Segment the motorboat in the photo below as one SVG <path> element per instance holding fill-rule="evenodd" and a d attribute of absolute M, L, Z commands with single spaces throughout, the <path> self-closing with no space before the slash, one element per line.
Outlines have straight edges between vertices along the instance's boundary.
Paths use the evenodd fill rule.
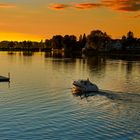
<path fill-rule="evenodd" d="M 92 83 L 89 79 L 85 79 L 87 80 L 78 80 L 73 82 L 73 88 L 72 89 L 73 93 L 79 92 L 83 93 L 88 92 L 98 92 L 99 90 L 98 86 L 97 85 Z"/>

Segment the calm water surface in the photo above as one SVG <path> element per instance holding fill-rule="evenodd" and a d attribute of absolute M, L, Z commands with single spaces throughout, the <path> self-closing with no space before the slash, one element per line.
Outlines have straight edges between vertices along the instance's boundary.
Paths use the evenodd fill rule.
<path fill-rule="evenodd" d="M 0 75 L 6 75 L 9 71 L 11 74 L 11 80 L 10 84 L 6 83 L 0 83 L 0 140 L 55 140 L 98 140 L 102 139 L 113 140 L 140 140 L 140 61 L 136 60 L 131 60 L 112 59 L 101 57 L 95 57 L 83 59 L 53 58 L 44 53 L 24 54 L 19 52 L 15 53 L 0 52 Z M 100 87 L 100 93 L 91 93 L 85 97 L 86 96 L 75 96 L 71 93 L 72 81 L 76 79 L 86 78 L 88 77 Z"/>

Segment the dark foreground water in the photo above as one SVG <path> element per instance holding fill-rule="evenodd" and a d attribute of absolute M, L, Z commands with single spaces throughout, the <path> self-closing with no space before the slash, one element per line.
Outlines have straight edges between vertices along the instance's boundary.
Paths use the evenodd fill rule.
<path fill-rule="evenodd" d="M 100 140 L 104 139 L 111 140 L 140 140 L 140 61 L 135 60 L 131 61 L 118 59 L 108 59 L 100 57 L 96 57 L 85 59 L 51 58 L 43 53 L 25 54 L 27 53 L 14 53 L 0 52 L 0 75 L 6 75 L 9 71 L 11 74 L 11 80 L 10 84 L 6 83 L 0 83 L 0 140 L 75 140 Z M 100 93 L 91 93 L 86 96 L 74 96 L 71 92 L 72 81 L 76 79 L 86 78 L 88 77 L 100 87 Z"/>

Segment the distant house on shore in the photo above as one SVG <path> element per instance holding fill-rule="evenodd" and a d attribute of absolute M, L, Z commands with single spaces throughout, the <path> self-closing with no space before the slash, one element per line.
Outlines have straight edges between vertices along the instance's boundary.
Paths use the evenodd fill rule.
<path fill-rule="evenodd" d="M 101 43 L 101 45 L 98 49 L 99 52 L 105 52 L 113 50 L 121 50 L 122 48 L 122 44 L 121 40 L 117 39 L 113 40 L 111 40 L 107 42 L 103 43 Z M 89 45 L 88 41 L 83 49 L 83 51 L 94 49 L 96 48 L 96 46 L 95 48 L 91 42 Z"/>
<path fill-rule="evenodd" d="M 109 50 L 122 50 L 122 44 L 121 40 L 117 39 L 113 40 L 112 39 L 110 46 L 109 45 Z"/>

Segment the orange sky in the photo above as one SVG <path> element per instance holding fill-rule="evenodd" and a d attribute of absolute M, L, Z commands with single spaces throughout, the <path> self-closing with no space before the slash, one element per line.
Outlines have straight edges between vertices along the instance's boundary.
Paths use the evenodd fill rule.
<path fill-rule="evenodd" d="M 106 32 L 114 38 L 120 38 L 121 36 L 126 34 L 129 30 L 133 31 L 136 37 L 140 37 L 140 28 L 139 24 L 140 22 L 140 0 L 98 0 L 75 0 L 75 2 L 71 2 L 70 0 L 65 1 L 63 0 L 57 1 L 59 0 L 19 0 L 0 0 L 0 40 L 35 40 L 39 41 L 42 39 L 50 38 L 54 35 L 59 34 L 63 35 L 68 34 L 73 34 L 77 36 L 84 33 L 89 34 L 93 30 L 99 29 Z"/>

